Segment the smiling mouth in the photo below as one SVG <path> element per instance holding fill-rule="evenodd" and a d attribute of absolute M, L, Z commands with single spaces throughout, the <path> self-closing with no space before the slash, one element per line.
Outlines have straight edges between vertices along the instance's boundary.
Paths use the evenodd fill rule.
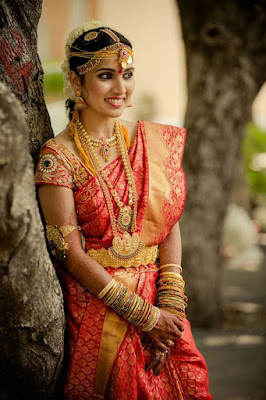
<path fill-rule="evenodd" d="M 123 104 L 125 99 L 123 98 L 108 98 L 104 100 L 106 101 L 110 104 L 114 105 L 119 106 Z"/>

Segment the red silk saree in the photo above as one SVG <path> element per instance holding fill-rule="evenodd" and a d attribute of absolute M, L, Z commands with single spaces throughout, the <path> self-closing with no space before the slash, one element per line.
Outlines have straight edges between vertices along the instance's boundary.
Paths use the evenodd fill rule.
<path fill-rule="evenodd" d="M 144 371 L 149 359 L 149 354 L 142 346 L 142 331 L 128 323 L 82 287 L 70 274 L 57 267 L 63 289 L 66 309 L 69 362 L 65 386 L 65 400 L 106 399 L 114 400 L 161 399 L 173 400 L 212 399 L 208 389 L 208 375 L 205 362 L 195 345 L 188 320 L 184 322 L 185 330 L 181 339 L 177 340 L 170 357 L 160 375 L 155 377 L 151 371 Z M 165 238 L 174 224 L 178 221 L 183 211 L 185 199 L 185 181 L 181 163 L 185 139 L 185 130 L 171 126 L 139 121 L 135 138 L 129 150 L 129 157 L 135 178 L 138 200 L 137 230 L 143 243 L 147 246 L 159 245 Z M 110 247 L 113 239 L 109 215 L 102 190 L 96 177 L 92 175 L 75 155 L 55 139 L 51 139 L 43 146 L 36 173 L 36 185 L 47 184 L 65 186 L 73 190 L 78 220 L 86 243 L 86 251 L 89 255 L 94 250 Z M 105 266 L 108 272 L 144 298 L 154 304 L 156 300 L 157 265 L 153 263 L 129 268 Z M 121 199 L 126 205 L 128 197 L 128 188 L 120 156 L 105 167 L 110 179 Z M 118 210 L 114 202 L 114 209 L 117 216 Z"/>

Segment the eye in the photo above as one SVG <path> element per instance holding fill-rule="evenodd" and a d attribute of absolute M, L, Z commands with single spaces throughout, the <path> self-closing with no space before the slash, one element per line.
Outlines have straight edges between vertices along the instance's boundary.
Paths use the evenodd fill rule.
<path fill-rule="evenodd" d="M 101 73 L 99 76 L 99 78 L 104 80 L 108 79 L 112 79 L 112 74 L 109 72 L 104 72 L 106 73 Z"/>
<path fill-rule="evenodd" d="M 128 71 L 130 72 L 127 72 L 123 75 L 124 79 L 129 79 L 133 76 L 133 72 L 132 71 Z"/>

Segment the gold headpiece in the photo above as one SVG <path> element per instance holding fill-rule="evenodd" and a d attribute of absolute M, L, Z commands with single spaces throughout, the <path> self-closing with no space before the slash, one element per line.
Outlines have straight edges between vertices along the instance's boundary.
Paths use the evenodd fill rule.
<path fill-rule="evenodd" d="M 99 30 L 104 32 L 110 36 L 116 43 L 101 49 L 97 51 L 92 52 L 80 50 L 79 48 L 74 47 L 75 51 L 70 52 L 70 57 L 72 56 L 84 58 L 89 58 L 89 61 L 82 65 L 76 68 L 81 76 L 82 75 L 93 69 L 100 63 L 101 59 L 105 58 L 109 58 L 113 57 L 117 55 L 119 63 L 120 63 L 122 68 L 126 68 L 127 64 L 131 64 L 133 61 L 133 51 L 131 47 L 121 42 L 117 35 L 111 30 L 107 28 L 106 28 Z M 90 37 L 87 38 L 88 34 L 85 36 L 85 40 L 91 40 L 92 37 L 96 38 L 98 36 L 98 32 L 90 32 Z"/>

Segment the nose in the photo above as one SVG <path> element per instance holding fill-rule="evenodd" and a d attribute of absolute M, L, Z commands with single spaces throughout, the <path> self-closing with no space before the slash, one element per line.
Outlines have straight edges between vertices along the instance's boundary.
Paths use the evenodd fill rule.
<path fill-rule="evenodd" d="M 126 89 L 124 79 L 123 81 L 123 76 L 121 74 L 117 74 L 117 75 L 114 81 L 113 92 L 118 95 L 122 95 L 126 93 Z"/>

